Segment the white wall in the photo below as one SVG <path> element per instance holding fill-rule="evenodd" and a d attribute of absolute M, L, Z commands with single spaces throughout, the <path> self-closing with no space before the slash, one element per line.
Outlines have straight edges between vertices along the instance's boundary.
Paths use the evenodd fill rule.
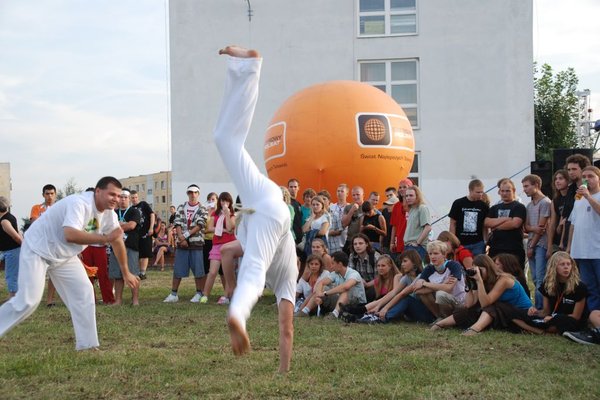
<path fill-rule="evenodd" d="M 263 171 L 262 149 L 264 132 L 273 114 L 285 99 L 297 91 L 317 82 L 341 79 L 359 79 L 357 61 L 374 59 L 419 58 L 420 129 L 415 130 L 417 149 L 421 151 L 421 185 L 435 216 L 445 214 L 454 199 L 465 194 L 468 181 L 475 176 L 491 186 L 500 177 L 509 176 L 526 167 L 534 157 L 532 55 L 532 2 L 528 0 L 418 0 L 418 35 L 371 39 L 357 38 L 357 1 L 341 0 L 276 0 L 251 0 L 254 11 L 252 22 L 248 22 L 245 2 L 237 0 L 202 1 L 190 0 L 171 0 L 170 5 L 170 36 L 173 170 L 173 203 L 186 200 L 185 189 L 190 182 L 199 183 L 204 197 L 209 191 L 233 190 L 212 141 L 212 131 L 220 105 L 225 69 L 225 60 L 217 56 L 218 48 L 233 42 L 259 49 L 264 57 L 260 96 L 247 148 Z M 518 183 L 526 171 L 514 179 Z"/>

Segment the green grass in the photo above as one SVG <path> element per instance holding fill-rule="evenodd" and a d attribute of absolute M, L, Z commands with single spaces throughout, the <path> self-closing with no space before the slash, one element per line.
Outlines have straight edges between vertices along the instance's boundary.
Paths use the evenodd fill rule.
<path fill-rule="evenodd" d="M 214 305 L 221 291 L 217 288 L 209 305 L 190 304 L 189 300 L 194 293 L 192 279 L 185 279 L 180 289 L 180 303 L 163 305 L 162 301 L 169 291 L 171 274 L 151 271 L 141 290 L 141 307 L 97 307 L 97 320 L 102 351 L 77 353 L 74 349 L 74 335 L 68 311 L 62 305 L 49 309 L 43 305 L 29 318 L 0 340 L 0 399 L 338 399 L 492 399 L 600 398 L 600 346 L 580 346 L 557 336 L 532 336 L 490 331 L 476 337 L 464 338 L 457 329 L 431 333 L 424 325 L 406 324 L 366 326 L 312 318 L 295 321 L 295 346 L 291 372 L 285 376 L 277 375 L 278 359 L 277 326 L 275 300 L 270 294 L 262 298 L 255 308 L 248 325 L 253 350 L 247 357 L 237 358 L 231 354 L 225 320 L 226 307 Z M 3 274 L 0 273 L 0 296 L 6 296 Z"/>

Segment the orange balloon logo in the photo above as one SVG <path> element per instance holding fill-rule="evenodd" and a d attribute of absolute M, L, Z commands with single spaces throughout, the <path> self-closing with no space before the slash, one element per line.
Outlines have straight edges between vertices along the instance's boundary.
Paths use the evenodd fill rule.
<path fill-rule="evenodd" d="M 268 177 L 280 185 L 285 186 L 290 178 L 297 178 L 304 189 L 311 187 L 316 190 L 327 189 L 333 196 L 339 183 L 347 183 L 350 187 L 358 185 L 363 187 L 367 195 L 371 191 L 383 192 L 387 186 L 396 186 L 399 180 L 407 177 L 414 159 L 414 139 L 410 123 L 401 107 L 389 95 L 370 85 L 353 81 L 333 81 L 312 86 L 298 92 L 285 101 L 273 117 L 265 135 L 264 156 Z"/>

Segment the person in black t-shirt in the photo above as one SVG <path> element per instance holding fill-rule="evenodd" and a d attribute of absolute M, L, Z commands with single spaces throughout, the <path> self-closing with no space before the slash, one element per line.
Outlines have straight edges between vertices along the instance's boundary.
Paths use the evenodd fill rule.
<path fill-rule="evenodd" d="M 469 191 L 468 195 L 454 201 L 449 213 L 450 221 L 449 231 L 456 235 L 462 245 L 471 252 L 474 256 L 485 253 L 485 242 L 487 239 L 487 230 L 484 226 L 484 221 L 489 211 L 489 207 L 482 199 L 484 192 L 484 185 L 480 180 L 476 179 L 470 182 L 468 186 Z"/>
<path fill-rule="evenodd" d="M 132 206 L 138 209 L 140 213 L 140 222 L 138 226 L 139 238 L 139 257 L 140 279 L 146 279 L 146 271 L 149 259 L 152 255 L 152 236 L 154 232 L 154 227 L 156 216 L 149 204 L 145 201 L 139 201 L 138 191 L 132 190 L 130 196 Z"/>
<path fill-rule="evenodd" d="M 533 306 L 528 313 L 531 319 L 527 324 L 516 323 L 528 331 L 536 333 L 562 333 L 566 331 L 575 331 L 585 328 L 588 314 L 585 306 L 588 292 L 587 288 L 580 278 L 577 265 L 567 252 L 559 251 L 552 256 L 548 262 L 546 278 L 543 283 L 538 289 L 543 294 L 543 310 L 537 310 Z"/>
<path fill-rule="evenodd" d="M 522 269 L 524 269 L 525 261 L 525 253 L 523 245 L 523 224 L 526 219 L 526 207 L 522 204 L 515 200 L 516 189 L 514 184 L 508 177 L 500 180 L 499 185 L 499 191 L 502 202 L 491 207 L 484 223 L 485 227 L 491 230 L 489 242 L 489 256 L 493 258 L 496 254 L 505 253 L 512 254 L 516 256 Z"/>

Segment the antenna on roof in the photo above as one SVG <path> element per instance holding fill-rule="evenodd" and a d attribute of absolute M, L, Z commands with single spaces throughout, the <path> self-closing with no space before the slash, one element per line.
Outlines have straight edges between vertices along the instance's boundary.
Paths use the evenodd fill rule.
<path fill-rule="evenodd" d="M 246 0 L 248 5 L 248 14 L 249 22 L 251 22 L 251 19 L 253 15 L 253 10 L 250 3 L 250 0 Z"/>

